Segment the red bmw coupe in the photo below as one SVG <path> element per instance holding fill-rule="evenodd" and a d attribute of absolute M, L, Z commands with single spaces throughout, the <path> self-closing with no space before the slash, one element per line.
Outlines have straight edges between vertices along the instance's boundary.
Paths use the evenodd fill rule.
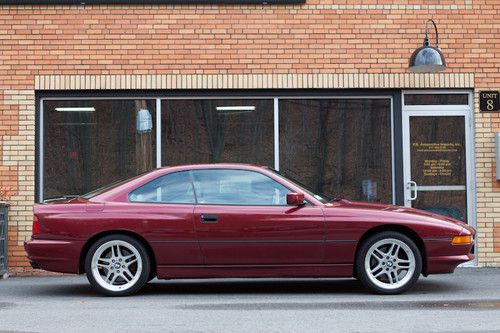
<path fill-rule="evenodd" d="M 395 294 L 408 290 L 422 274 L 451 273 L 458 264 L 474 259 L 471 252 L 475 230 L 458 220 L 424 211 L 396 206 L 335 200 L 329 201 L 269 168 L 234 164 L 181 166 L 162 168 L 78 197 L 50 200 L 34 206 L 33 237 L 24 244 L 32 266 L 50 271 L 79 274 L 85 272 L 92 286 L 103 294 L 115 296 L 129 295 L 139 291 L 150 279 L 255 277 L 357 277 L 368 289 L 381 294 Z"/>

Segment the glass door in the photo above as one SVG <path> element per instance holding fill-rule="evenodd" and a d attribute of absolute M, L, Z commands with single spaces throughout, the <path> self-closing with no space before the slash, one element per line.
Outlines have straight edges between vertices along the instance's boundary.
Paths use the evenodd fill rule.
<path fill-rule="evenodd" d="M 403 130 L 404 144 L 403 148 L 404 164 L 404 180 L 405 206 L 412 207 L 448 216 L 475 226 L 474 201 L 473 193 L 474 187 L 473 176 L 473 145 L 471 129 L 471 98 L 461 98 L 470 94 L 462 92 L 457 94 L 443 93 L 428 93 L 403 93 Z"/>
<path fill-rule="evenodd" d="M 407 182 L 408 204 L 413 207 L 434 212 L 467 222 L 466 150 L 465 137 L 465 116 L 414 116 L 409 116 L 409 134 L 410 176 Z"/>

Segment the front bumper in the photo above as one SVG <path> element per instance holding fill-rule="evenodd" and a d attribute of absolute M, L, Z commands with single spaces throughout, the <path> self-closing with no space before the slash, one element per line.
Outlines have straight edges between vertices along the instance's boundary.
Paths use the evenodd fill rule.
<path fill-rule="evenodd" d="M 458 265 L 474 259 L 475 255 L 470 252 L 473 246 L 473 243 L 467 244 L 461 244 L 455 245 L 451 244 L 451 239 L 447 240 L 429 241 L 424 241 L 427 255 L 427 263 L 426 274 L 432 274 L 449 273 L 453 272 Z"/>
<path fill-rule="evenodd" d="M 433 257 L 429 258 L 428 262 L 427 273 L 429 274 L 452 273 L 458 265 L 469 261 L 474 259 L 475 255 L 470 253 L 465 255 L 447 256 Z"/>
<path fill-rule="evenodd" d="M 24 246 L 31 264 L 33 268 L 40 268 L 48 271 L 79 274 L 80 255 L 85 242 L 81 241 L 71 241 L 49 240 L 36 240 L 25 241 Z"/>

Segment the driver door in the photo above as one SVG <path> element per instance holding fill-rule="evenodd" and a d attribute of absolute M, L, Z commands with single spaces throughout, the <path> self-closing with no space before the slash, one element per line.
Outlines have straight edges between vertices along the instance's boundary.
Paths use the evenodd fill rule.
<path fill-rule="evenodd" d="M 291 191 L 285 186 L 271 178 L 256 171 L 235 169 L 204 169 L 191 171 L 197 198 L 197 204 L 194 211 L 194 221 L 196 233 L 206 265 L 294 265 L 323 263 L 325 239 L 324 218 L 321 207 L 307 204 L 303 206 L 290 206 L 286 204 L 286 195 Z"/>

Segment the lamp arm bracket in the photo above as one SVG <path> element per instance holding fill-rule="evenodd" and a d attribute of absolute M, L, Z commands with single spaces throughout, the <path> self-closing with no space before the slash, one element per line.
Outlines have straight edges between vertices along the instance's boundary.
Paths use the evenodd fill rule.
<path fill-rule="evenodd" d="M 439 38 L 438 31 L 437 27 L 435 23 L 432 19 L 428 19 L 425 24 L 425 33 L 424 46 L 430 46 L 430 44 L 428 34 L 428 23 L 432 23 L 435 29 L 436 39 L 436 47 L 439 47 Z"/>

